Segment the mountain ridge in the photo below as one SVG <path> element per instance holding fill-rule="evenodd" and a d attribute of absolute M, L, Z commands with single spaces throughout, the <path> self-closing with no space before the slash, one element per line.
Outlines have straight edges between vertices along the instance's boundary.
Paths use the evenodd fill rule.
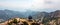
<path fill-rule="evenodd" d="M 47 17 L 48 18 L 54 16 L 52 17 L 57 17 L 58 12 L 60 12 L 60 10 L 57 10 L 53 12 L 47 13 L 49 12 L 43 12 L 33 11 L 29 10 L 25 12 L 21 12 L 9 10 L 0 10 L 0 19 L 7 20 L 10 18 L 18 17 L 21 18 L 27 18 L 29 15 L 33 17 L 33 19 L 38 19 L 42 17 Z M 52 15 L 57 15 L 55 16 Z M 60 14 L 59 13 L 59 15 L 60 15 Z"/>

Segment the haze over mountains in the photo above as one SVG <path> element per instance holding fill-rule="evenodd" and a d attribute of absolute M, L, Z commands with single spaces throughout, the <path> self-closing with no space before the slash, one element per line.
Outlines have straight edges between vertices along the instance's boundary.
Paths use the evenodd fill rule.
<path fill-rule="evenodd" d="M 36 14 L 38 12 L 32 11 L 30 11 L 30 10 L 26 12 L 21 12 L 9 10 L 5 9 L 7 10 L 0 10 L 0 19 L 4 20 L 8 20 L 10 18 L 18 17 L 22 18 L 26 18 L 30 15 L 32 15 L 32 16 Z"/>
<path fill-rule="evenodd" d="M 48 17 L 46 18 L 53 17 L 59 17 L 60 15 L 60 10 L 56 10 L 58 11 L 47 13 L 49 12 L 43 12 L 33 11 L 29 10 L 25 12 L 21 12 L 10 10 L 4 9 L 6 10 L 0 10 L 0 21 L 3 21 L 4 19 L 4 21 L 9 19 L 10 18 L 18 17 L 23 18 L 27 18 L 28 16 L 32 16 L 34 20 L 35 19 L 38 19 L 42 17 Z"/>

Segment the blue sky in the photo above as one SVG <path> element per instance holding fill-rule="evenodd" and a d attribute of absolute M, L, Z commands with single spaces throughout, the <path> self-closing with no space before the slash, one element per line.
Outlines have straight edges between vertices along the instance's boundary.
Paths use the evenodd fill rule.
<path fill-rule="evenodd" d="M 0 9 L 7 9 L 19 11 L 24 11 L 28 10 L 41 11 L 51 11 L 60 10 L 60 0 L 0 0 Z"/>

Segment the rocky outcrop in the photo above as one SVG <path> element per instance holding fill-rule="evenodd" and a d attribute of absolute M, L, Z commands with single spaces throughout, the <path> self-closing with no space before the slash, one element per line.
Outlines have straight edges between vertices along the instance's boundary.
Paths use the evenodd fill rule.
<path fill-rule="evenodd" d="M 52 12 L 50 13 L 50 17 L 60 17 L 60 10 L 56 10 L 58 11 Z"/>

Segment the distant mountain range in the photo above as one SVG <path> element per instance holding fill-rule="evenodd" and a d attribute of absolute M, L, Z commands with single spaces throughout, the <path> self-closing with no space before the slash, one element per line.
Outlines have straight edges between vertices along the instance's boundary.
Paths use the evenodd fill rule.
<path fill-rule="evenodd" d="M 9 10 L 5 9 L 7 10 L 0 10 L 0 21 L 4 20 L 4 21 L 9 19 L 10 18 L 18 17 L 23 18 L 27 18 L 29 15 L 33 17 L 33 19 L 38 19 L 42 17 L 48 17 L 46 18 L 51 17 L 60 17 L 60 10 L 56 10 L 58 11 L 47 13 L 49 12 L 43 12 L 33 11 L 29 10 L 25 12 L 21 12 Z"/>
<path fill-rule="evenodd" d="M 9 10 L 5 9 L 6 10 L 0 10 L 0 21 L 3 20 L 7 20 L 11 18 L 19 17 L 22 18 L 26 18 L 30 15 L 33 15 L 31 16 L 36 15 L 34 14 L 38 12 L 27 10 L 29 11 L 23 12 L 21 12 Z"/>

